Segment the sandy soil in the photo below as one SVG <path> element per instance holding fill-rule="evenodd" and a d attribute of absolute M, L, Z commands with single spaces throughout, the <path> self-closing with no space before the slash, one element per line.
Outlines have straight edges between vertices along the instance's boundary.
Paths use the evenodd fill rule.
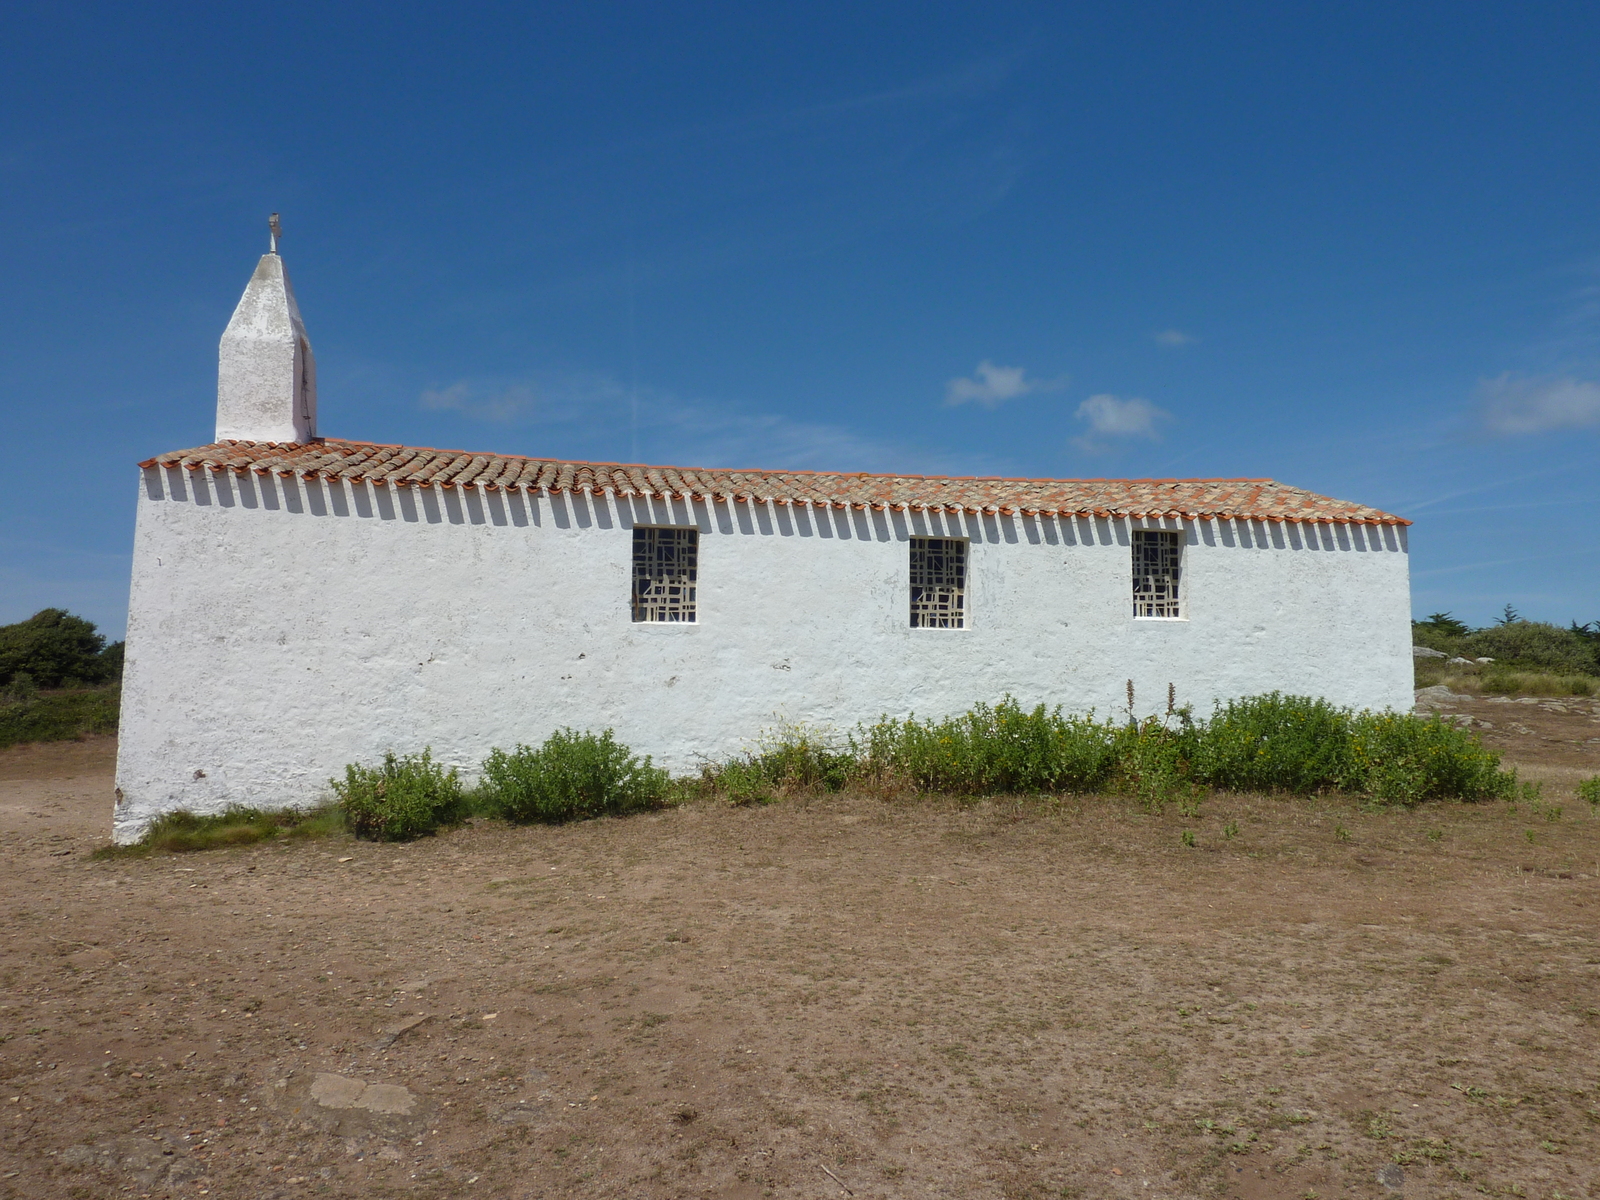
<path fill-rule="evenodd" d="M 185 1196 L 1068 1197 L 1600 1196 L 1600 821 L 1569 794 L 1582 771 L 1567 715 L 1530 705 L 1492 731 L 1546 787 L 1544 802 L 1367 815 L 1346 804 L 1214 796 L 1198 821 L 1144 815 L 1117 800 L 957 807 L 846 796 L 742 810 L 697 807 L 633 819 L 524 830 L 482 824 L 407 847 L 337 841 L 108 862 L 87 859 L 107 830 L 111 740 L 0 752 L 0 837 L 5 945 L 0 984 L 0 1196 Z"/>

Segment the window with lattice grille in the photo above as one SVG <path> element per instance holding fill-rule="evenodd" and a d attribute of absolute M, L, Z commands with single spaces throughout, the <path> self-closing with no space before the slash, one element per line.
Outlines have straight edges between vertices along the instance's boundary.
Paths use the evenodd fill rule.
<path fill-rule="evenodd" d="M 695 622 L 696 616 L 698 530 L 682 528 L 635 528 L 633 532 L 633 566 L 632 613 L 634 622 Z"/>
<path fill-rule="evenodd" d="M 965 591 L 968 542 L 961 539 L 935 538 L 911 538 L 910 543 L 910 623 L 911 627 L 955 629 L 964 628 L 965 610 Z"/>
<path fill-rule="evenodd" d="M 1174 531 L 1135 530 L 1132 534 L 1132 585 L 1135 617 L 1178 618 L 1180 614 L 1179 588 L 1181 565 L 1181 534 Z"/>

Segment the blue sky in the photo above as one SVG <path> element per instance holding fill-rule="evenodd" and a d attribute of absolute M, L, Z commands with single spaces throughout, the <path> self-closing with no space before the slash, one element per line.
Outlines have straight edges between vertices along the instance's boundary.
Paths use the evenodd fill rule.
<path fill-rule="evenodd" d="M 1600 620 L 1600 7 L 1593 4 L 1265 4 L 53 5 L 12 2 L 0 16 L 0 435 L 9 451 L 0 554 L 0 622 L 65 605 L 119 635 L 124 623 L 137 459 L 212 438 L 217 340 L 266 240 L 265 215 L 283 213 L 284 250 L 318 358 L 322 433 L 379 441 L 623 461 L 1040 476 L 1267 476 L 1411 517 L 1415 608 L 1487 623 L 1508 601 L 1534 619 Z"/>

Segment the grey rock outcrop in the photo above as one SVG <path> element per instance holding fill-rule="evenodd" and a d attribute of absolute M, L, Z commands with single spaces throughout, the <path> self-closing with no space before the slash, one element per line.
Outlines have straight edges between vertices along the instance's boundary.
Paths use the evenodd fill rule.
<path fill-rule="evenodd" d="M 61 1152 L 60 1161 L 71 1166 L 96 1170 L 108 1175 L 130 1177 L 140 1189 L 152 1190 L 159 1187 L 177 1187 L 203 1175 L 204 1167 L 151 1136 L 127 1135 L 96 1144 L 72 1146 Z"/>

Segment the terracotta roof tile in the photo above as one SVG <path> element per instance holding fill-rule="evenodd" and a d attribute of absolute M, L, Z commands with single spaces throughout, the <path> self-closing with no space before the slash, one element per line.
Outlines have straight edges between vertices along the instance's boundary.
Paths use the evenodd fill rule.
<path fill-rule="evenodd" d="M 160 455 L 139 465 L 381 481 L 403 486 L 462 486 L 584 492 L 612 491 L 622 496 L 672 496 L 821 506 L 960 510 L 986 513 L 1200 518 L 1213 517 L 1257 520 L 1408 525 L 1410 521 L 1369 507 L 1329 498 L 1267 479 L 1098 479 L 1056 480 L 686 468 L 564 461 L 325 439 L 303 445 L 247 442 L 224 442 Z"/>

